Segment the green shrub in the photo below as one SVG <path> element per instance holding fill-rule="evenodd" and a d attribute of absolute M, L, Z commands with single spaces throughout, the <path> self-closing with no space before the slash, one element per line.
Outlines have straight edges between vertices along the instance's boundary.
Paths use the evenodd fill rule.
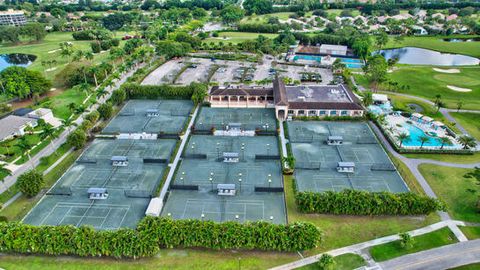
<path fill-rule="evenodd" d="M 87 140 L 87 137 L 85 131 L 80 128 L 79 128 L 75 130 L 75 131 L 68 135 L 67 139 L 67 143 L 73 147 L 77 149 L 82 149 L 85 144 Z"/>
<path fill-rule="evenodd" d="M 101 47 L 99 43 L 95 42 L 91 42 L 90 44 L 92 52 L 95 53 L 100 53 L 101 49 Z"/>
<path fill-rule="evenodd" d="M 204 84 L 198 83 L 192 83 L 187 86 L 181 86 L 159 85 L 143 85 L 132 83 L 129 83 L 122 85 L 121 89 L 122 89 L 126 92 L 129 99 L 142 99 L 140 98 L 151 99 L 161 98 L 170 99 L 190 99 L 195 91 L 199 91 L 197 89 L 202 89 L 206 87 Z"/>
<path fill-rule="evenodd" d="M 31 170 L 25 173 L 24 173 L 18 177 L 16 184 L 21 192 L 27 196 L 28 197 L 32 197 L 38 194 L 42 188 L 44 183 L 43 175 L 35 170 Z"/>
<path fill-rule="evenodd" d="M 97 110 L 99 114 L 99 115 L 102 119 L 107 120 L 112 116 L 113 112 L 113 108 L 111 104 L 107 102 L 100 105 Z"/>
<path fill-rule="evenodd" d="M 437 199 L 419 195 L 410 192 L 406 193 L 371 192 L 347 189 L 339 192 L 328 191 L 320 193 L 310 192 L 299 192 L 295 194 L 295 199 L 298 207 L 301 212 L 308 213 L 336 214 L 357 215 L 421 215 L 428 214 L 435 211 L 444 211 L 446 208 L 445 204 Z"/>

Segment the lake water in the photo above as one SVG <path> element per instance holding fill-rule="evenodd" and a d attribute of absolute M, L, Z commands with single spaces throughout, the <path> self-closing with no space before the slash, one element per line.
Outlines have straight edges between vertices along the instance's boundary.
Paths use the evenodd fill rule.
<path fill-rule="evenodd" d="M 398 63 L 403 64 L 422 65 L 445 66 L 479 65 L 480 61 L 478 58 L 458 54 L 442 53 L 436 51 L 425 49 L 413 47 L 403 47 L 405 48 L 390 49 L 382 50 L 375 52 L 383 55 L 387 59 L 397 58 L 399 59 Z"/>
<path fill-rule="evenodd" d="M 480 41 L 480 37 L 477 37 L 473 38 L 447 38 L 443 39 L 443 41 L 450 42 L 478 42 Z"/>
<path fill-rule="evenodd" d="M 13 65 L 26 67 L 33 63 L 35 61 L 36 57 L 35 55 L 21 54 L 0 54 L 0 71 L 1 71 L 6 68 Z"/>

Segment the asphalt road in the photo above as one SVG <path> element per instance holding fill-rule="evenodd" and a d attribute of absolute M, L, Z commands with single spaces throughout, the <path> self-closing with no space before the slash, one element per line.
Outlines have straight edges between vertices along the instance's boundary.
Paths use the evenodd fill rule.
<path fill-rule="evenodd" d="M 420 252 L 404 256 L 380 263 L 379 265 L 382 269 L 395 270 L 435 270 L 448 269 L 464 265 L 480 262 L 480 239 L 449 245 L 438 248 Z"/>

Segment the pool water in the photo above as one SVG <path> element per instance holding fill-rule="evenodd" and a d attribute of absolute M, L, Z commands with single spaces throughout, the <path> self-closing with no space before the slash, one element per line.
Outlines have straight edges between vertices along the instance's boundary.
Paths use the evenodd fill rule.
<path fill-rule="evenodd" d="M 427 134 L 421 129 L 413 125 L 405 123 L 403 127 L 406 127 L 410 134 L 410 140 L 406 141 L 403 142 L 402 146 L 407 146 L 420 147 L 421 145 L 420 137 L 425 136 L 429 137 L 430 140 L 422 145 L 425 146 L 430 146 L 439 147 L 442 145 L 441 141 L 438 137 Z M 444 147 L 448 146 L 449 145 L 445 145 Z"/>
<path fill-rule="evenodd" d="M 362 68 L 363 66 L 363 61 L 359 59 L 351 58 L 340 58 L 342 63 L 348 68 Z M 295 55 L 293 58 L 294 61 L 300 59 L 302 60 L 315 61 L 320 63 L 322 58 L 322 56 L 307 55 Z"/>
<path fill-rule="evenodd" d="M 367 109 L 368 109 L 369 112 L 371 112 L 376 115 L 385 114 L 391 113 L 393 108 L 390 103 L 391 102 L 386 102 L 385 104 L 373 105 L 369 105 Z"/>

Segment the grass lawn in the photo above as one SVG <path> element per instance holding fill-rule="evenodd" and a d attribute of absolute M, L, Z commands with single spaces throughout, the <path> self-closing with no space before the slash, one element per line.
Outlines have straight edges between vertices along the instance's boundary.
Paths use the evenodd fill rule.
<path fill-rule="evenodd" d="M 410 36 L 412 37 L 407 37 L 401 42 L 396 42 L 392 37 L 384 48 L 395 48 L 409 46 L 424 48 L 443 52 L 463 54 L 468 55 L 479 58 L 480 56 L 480 42 L 449 42 L 443 41 L 443 38 L 462 37 L 463 36 L 447 36 L 449 37 L 438 36 L 428 37 Z M 471 36 L 464 36 L 463 37 L 473 37 Z"/>
<path fill-rule="evenodd" d="M 288 218 L 289 222 L 300 221 L 307 221 L 312 223 L 319 227 L 324 233 L 323 241 L 319 247 L 311 251 L 306 252 L 306 255 L 311 255 L 337 248 L 354 244 L 389 235 L 396 234 L 399 232 L 407 231 L 426 226 L 439 221 L 439 218 L 435 213 L 425 217 L 421 216 L 413 217 L 396 217 L 382 216 L 378 217 L 360 216 L 321 215 L 319 214 L 304 214 L 297 211 L 294 199 L 291 176 L 285 176 L 285 190 Z"/>
<path fill-rule="evenodd" d="M 278 35 L 276 34 L 260 33 L 238 32 L 219 32 L 219 37 L 215 38 L 216 37 L 211 37 L 206 39 L 205 42 L 209 43 L 212 42 L 217 43 L 222 42 L 225 44 L 227 44 L 231 42 L 233 44 L 237 44 L 247 40 L 251 40 L 255 39 L 260 35 L 262 35 L 268 38 L 274 38 Z"/>
<path fill-rule="evenodd" d="M 241 20 L 241 23 L 263 23 L 267 22 L 269 17 L 276 17 L 280 20 L 288 20 L 290 15 L 295 14 L 292 12 L 280 12 L 276 13 L 267 14 L 259 15 L 253 15 L 245 17 Z"/>
<path fill-rule="evenodd" d="M 7 140 L 0 143 L 0 155 L 4 155 L 7 157 L 4 161 L 10 162 L 14 160 L 23 154 L 23 153 L 19 147 L 17 146 L 19 142 L 19 138 L 12 138 L 14 139 Z M 29 144 L 33 146 L 40 142 L 40 136 L 37 134 L 30 134 L 26 133 L 23 137 L 25 137 Z"/>
<path fill-rule="evenodd" d="M 75 50 L 91 51 L 90 42 L 92 41 L 77 41 L 73 39 L 71 32 L 55 32 L 47 34 L 47 35 L 43 41 L 39 42 L 21 43 L 16 45 L 4 44 L 0 44 L 0 54 L 18 53 L 31 54 L 36 55 L 37 59 L 32 64 L 29 68 L 35 70 L 42 72 L 49 79 L 53 79 L 56 74 L 68 63 L 68 59 L 64 57 L 61 57 L 59 49 L 59 43 L 64 42 L 72 42 L 74 51 Z M 44 68 L 41 64 L 42 61 L 47 60 L 52 60 L 53 58 L 58 62 L 55 70 L 44 72 Z M 95 55 L 94 60 L 95 63 L 99 63 L 108 57 L 108 53 L 100 53 Z M 124 35 L 124 32 L 115 32 L 116 37 L 120 37 Z"/>
<path fill-rule="evenodd" d="M 414 237 L 411 238 L 414 239 L 413 247 L 409 249 L 402 248 L 399 240 L 392 242 L 371 247 L 369 251 L 373 259 L 378 262 L 389 260 L 398 257 L 405 255 L 446 245 L 452 244 L 458 242 L 458 241 L 448 227 L 444 227 L 444 228 L 425 234 Z"/>
<path fill-rule="evenodd" d="M 480 109 L 480 77 L 477 75 L 480 74 L 480 67 L 468 67 L 458 68 L 461 73 L 451 74 L 441 73 L 433 70 L 431 67 L 416 67 L 401 65 L 393 72 L 389 74 L 391 79 L 403 85 L 409 85 L 411 89 L 405 90 L 399 90 L 399 92 L 426 98 L 433 101 L 437 94 L 441 95 L 443 101 L 448 108 L 456 108 L 458 101 L 464 101 L 463 109 Z M 471 92 L 461 92 L 450 90 L 447 86 L 448 85 L 471 89 Z"/>
<path fill-rule="evenodd" d="M 345 254 L 334 257 L 335 265 L 334 269 L 337 270 L 350 270 L 358 268 L 366 265 L 366 263 L 362 257 L 356 254 L 350 253 L 346 253 L 348 254 Z M 296 269 L 300 270 L 320 270 L 320 267 L 315 263 L 316 264 L 311 264 Z"/>
<path fill-rule="evenodd" d="M 466 265 L 454 268 L 449 269 L 451 270 L 476 270 L 480 269 L 480 263 L 476 263 L 474 264 Z"/>
<path fill-rule="evenodd" d="M 462 164 L 467 164 L 471 163 L 480 162 L 480 153 L 478 152 L 477 152 L 472 155 L 464 155 L 442 154 L 405 154 L 404 156 L 409 157 L 407 158 L 428 159 L 437 160 L 439 161 L 455 163 Z"/>
<path fill-rule="evenodd" d="M 480 216 L 476 209 L 476 205 L 479 195 L 468 190 L 477 189 L 477 187 L 472 179 L 467 179 L 463 177 L 467 172 L 472 170 L 458 168 L 446 167 L 429 164 L 423 164 L 419 166 L 419 170 L 428 182 L 437 196 L 446 202 L 449 213 L 454 219 L 471 222 L 480 222 Z"/>
<path fill-rule="evenodd" d="M 46 107 L 52 109 L 54 116 L 62 119 L 66 119 L 71 116 L 72 111 L 68 107 L 69 103 L 74 103 L 78 106 L 80 106 L 87 96 L 84 92 L 80 92 L 75 88 L 71 88 L 64 91 L 58 95 L 45 99 L 36 107 Z M 91 103 L 88 100 L 83 106 L 86 108 Z M 93 97 L 96 95 L 92 95 Z"/>
<path fill-rule="evenodd" d="M 285 253 L 260 252 L 224 251 L 190 250 L 181 250 L 167 249 L 159 252 L 155 257 L 136 260 L 119 260 L 103 258 L 87 258 L 61 257 L 24 256 L 4 255 L 0 255 L 0 268 L 20 270 L 41 270 L 45 269 L 54 270 L 81 270 L 85 269 L 116 270 L 120 269 L 124 270 L 171 269 L 185 270 L 198 269 L 206 270 L 254 269 L 267 269 L 274 266 L 300 259 L 299 254 Z"/>
<path fill-rule="evenodd" d="M 460 124 L 462 126 L 466 129 L 469 134 L 470 135 L 474 137 L 478 140 L 480 140 L 480 114 L 472 113 L 451 113 L 451 114 Z"/>
<path fill-rule="evenodd" d="M 464 227 L 460 226 L 461 231 L 464 233 L 469 240 L 472 240 L 480 238 L 480 227 L 476 226 L 466 226 Z"/>

